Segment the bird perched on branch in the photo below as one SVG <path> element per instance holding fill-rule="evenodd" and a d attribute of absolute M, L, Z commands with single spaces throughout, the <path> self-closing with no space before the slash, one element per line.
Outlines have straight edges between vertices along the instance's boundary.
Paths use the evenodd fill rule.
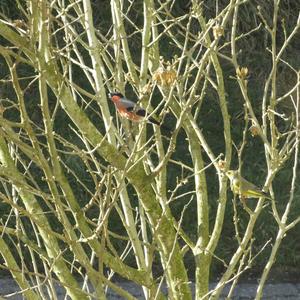
<path fill-rule="evenodd" d="M 230 170 L 226 172 L 226 174 L 230 181 L 231 185 L 231 189 L 234 194 L 238 194 L 240 197 L 242 201 L 246 198 L 258 198 L 263 197 L 272 200 L 272 198 L 266 193 L 252 183 L 248 181 L 245 179 L 240 175 L 238 170 Z"/>
<path fill-rule="evenodd" d="M 118 92 L 112 92 L 108 94 L 108 95 L 114 103 L 117 110 L 121 117 L 124 117 L 132 121 L 138 122 L 141 121 L 146 118 L 147 120 L 148 121 L 156 125 L 160 125 L 160 122 L 159 122 L 152 117 L 147 117 L 148 114 L 145 109 L 144 109 L 134 102 L 128 99 Z"/>

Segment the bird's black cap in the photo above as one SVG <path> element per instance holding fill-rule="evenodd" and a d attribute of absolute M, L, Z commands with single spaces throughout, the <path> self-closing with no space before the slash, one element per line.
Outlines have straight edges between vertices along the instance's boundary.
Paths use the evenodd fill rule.
<path fill-rule="evenodd" d="M 118 92 L 109 92 L 108 95 L 110 97 L 117 96 L 123 98 L 124 97 L 123 94 L 122 94 Z"/>

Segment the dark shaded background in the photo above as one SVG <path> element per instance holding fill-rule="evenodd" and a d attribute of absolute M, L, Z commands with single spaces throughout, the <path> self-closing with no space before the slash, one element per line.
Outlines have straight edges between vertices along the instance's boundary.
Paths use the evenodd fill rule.
<path fill-rule="evenodd" d="M 271 56 L 266 48 L 270 46 L 270 38 L 265 29 L 261 28 L 248 37 L 237 42 L 239 65 L 248 67 L 250 73 L 248 78 L 249 94 L 254 109 L 260 121 L 262 99 L 264 84 L 272 65 Z M 210 146 L 216 155 L 223 152 L 224 147 L 223 136 L 223 124 L 216 91 L 212 90 L 206 94 L 198 121 Z M 270 277 L 282 281 L 299 278 L 300 256 L 299 224 L 290 231 L 282 244 Z M 236 145 L 240 145 L 245 124 L 244 119 L 243 100 L 236 82 L 233 78 L 235 71 L 228 61 L 221 60 L 225 80 L 228 106 L 231 117 L 232 138 Z M 262 142 L 257 138 L 251 136 L 249 131 L 247 138 L 247 142 L 243 156 L 243 174 L 251 181 L 259 185 L 263 184 L 266 173 L 265 156 Z M 245 5 L 240 7 L 238 22 L 238 33 L 247 32 L 258 25 L 261 21 L 257 14 L 257 8 L 259 4 L 267 22 L 271 25 L 273 9 L 271 1 L 250 1 Z M 238 245 L 234 238 L 233 211 L 231 199 L 231 191 L 227 206 L 225 220 L 220 241 L 216 251 L 216 255 L 228 262 Z M 257 252 L 270 238 L 274 240 L 278 227 L 273 217 L 270 205 L 262 212 L 256 224 L 254 232 L 253 253 Z M 279 48 L 284 40 L 283 25 L 288 35 L 296 24 L 300 5 L 299 1 L 281 1 L 277 39 Z M 279 212 L 282 213 L 288 200 L 292 173 L 291 166 L 288 162 L 275 179 L 273 185 Z M 110 1 L 99 1 L 93 1 L 95 27 L 104 35 L 110 30 L 111 22 Z M 79 147 L 83 146 L 78 138 L 70 128 L 71 121 L 63 111 L 59 110 L 55 125 L 55 130 L 67 139 L 76 143 Z M 207 169 L 207 176 L 210 206 L 210 220 L 213 227 L 217 204 L 218 188 L 214 169 Z M 279 64 L 277 80 L 278 95 L 283 95 L 295 84 L 296 78 L 284 64 Z M 37 106 L 38 90 L 37 85 L 33 85 L 26 93 L 28 113 L 33 121 L 43 127 L 41 115 Z M 295 69 L 299 69 L 300 63 L 300 37 L 299 32 L 284 53 L 283 58 L 291 64 Z M 187 210 L 183 223 L 183 227 L 192 239 L 196 240 L 196 201 L 192 201 Z M 185 135 L 183 131 L 179 135 L 176 151 L 171 158 L 187 163 L 191 162 Z M 4 83 L 1 79 L 6 79 L 8 72 L 2 57 L 0 57 L 0 98 L 16 98 L 9 84 Z M 12 19 L 22 19 L 23 17 L 14 0 L 1 0 L 0 7 L 1 13 Z M 64 161 L 93 189 L 93 182 L 86 177 L 85 169 L 79 158 L 65 156 Z M 255 278 L 259 276 L 272 248 L 268 247 L 255 261 L 251 270 L 244 276 Z M 160 42 L 161 55 L 167 60 L 171 60 L 178 50 L 167 38 L 163 38 Z M 129 15 L 138 27 L 143 25 L 142 9 L 142 0 L 136 0 Z M 141 39 L 139 33 L 129 37 L 129 44 L 134 55 L 135 62 L 139 62 Z M 89 200 L 89 196 L 76 184 L 76 180 L 69 173 L 68 177 L 77 196 L 83 207 Z M 168 185 L 170 189 L 175 187 L 177 179 L 181 177 L 181 169 L 173 165 L 169 165 L 168 176 Z M 176 1 L 172 13 L 177 16 L 187 13 L 190 9 L 188 1 Z M 299 183 L 297 183 L 295 198 L 289 220 L 300 214 L 300 194 Z M 191 198 L 187 197 L 174 202 L 171 207 L 174 214 L 178 219 L 184 206 Z M 98 109 L 96 105 L 91 105 L 87 113 L 100 130 L 104 130 L 97 113 Z M 110 220 L 112 231 L 121 233 L 125 230 L 118 218 L 117 213 L 113 213 Z M 215 1 L 205 1 L 204 6 L 206 19 L 215 18 Z M 293 108 L 291 108 L 288 99 L 277 107 L 278 113 L 285 113 L 291 120 Z M 241 232 L 248 224 L 248 214 L 238 205 Z M 225 268 L 219 260 L 214 260 L 211 274 L 215 279 Z M 4 223 L 10 209 L 8 205 L 0 203 L 0 217 Z M 194 189 L 193 177 L 180 189 L 179 193 Z M 185 257 L 192 276 L 194 266 L 193 258 L 189 252 Z M 277 123 L 279 130 L 285 130 L 289 125 L 289 121 L 285 122 L 278 119 Z M 76 81 L 92 93 L 91 87 L 78 76 Z M 19 118 L 18 113 L 11 112 L 4 117 L 14 120 Z M 156 101 L 160 101 L 161 95 L 156 91 L 152 100 L 155 107 Z M 24 75 L 31 74 L 32 70 L 22 66 L 21 71 Z M 175 120 L 171 116 L 166 118 L 169 127 L 175 124 Z M 127 83 L 127 97 L 133 96 L 132 87 Z M 235 152 L 231 168 L 237 168 L 237 158 Z M 230 25 L 225 30 L 224 40 L 229 39 Z M 192 31 L 196 32 L 200 29 L 196 23 L 192 25 Z M 135 30 L 128 24 L 126 28 L 128 34 Z M 122 242 L 115 241 L 116 248 L 122 248 Z M 228 1 L 219 1 L 219 7 L 226 5 Z M 59 230 L 59 225 L 53 220 L 53 227 Z M 249 200 L 249 206 L 254 207 L 254 200 Z M 230 54 L 230 47 L 221 52 Z M 206 163 L 210 163 L 208 158 L 204 156 Z M 128 261 L 133 261 L 133 257 L 128 257 Z M 1 44 L 7 43 L 0 39 Z M 133 195 L 132 201 L 137 201 Z M 159 266 L 155 271 L 160 272 Z M 54 98 L 51 105 L 55 105 Z M 36 169 L 37 175 L 40 171 Z"/>

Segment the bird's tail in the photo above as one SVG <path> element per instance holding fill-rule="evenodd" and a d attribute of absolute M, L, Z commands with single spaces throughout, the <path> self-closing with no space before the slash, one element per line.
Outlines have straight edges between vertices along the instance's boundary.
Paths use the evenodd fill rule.
<path fill-rule="evenodd" d="M 152 117 L 150 117 L 149 116 L 148 121 L 159 126 L 161 125 L 161 123 Z"/>
<path fill-rule="evenodd" d="M 151 117 L 150 116 L 148 120 L 152 123 L 159 126 L 161 128 L 169 132 L 172 132 L 170 128 L 167 126 L 163 124 L 155 119 Z"/>
<path fill-rule="evenodd" d="M 247 195 L 250 199 L 252 197 L 255 198 L 259 198 L 261 197 L 266 198 L 272 200 L 271 196 L 267 193 L 263 191 L 259 190 L 253 190 L 255 189 L 247 191 Z"/>
<path fill-rule="evenodd" d="M 272 200 L 272 198 L 269 193 L 267 193 L 263 191 L 261 191 L 260 194 L 260 196 L 270 200 Z"/>

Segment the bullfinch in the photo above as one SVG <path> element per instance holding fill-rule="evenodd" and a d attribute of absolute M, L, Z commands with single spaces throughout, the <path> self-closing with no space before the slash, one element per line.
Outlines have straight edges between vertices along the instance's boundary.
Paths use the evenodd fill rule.
<path fill-rule="evenodd" d="M 138 122 L 143 120 L 143 119 L 147 118 L 147 122 L 148 121 L 156 125 L 160 125 L 160 122 L 159 122 L 152 117 L 147 117 L 147 113 L 145 109 L 144 109 L 134 102 L 128 99 L 120 93 L 118 92 L 112 92 L 108 94 L 110 98 L 114 103 L 117 110 L 121 117 L 124 117 L 132 121 Z"/>

